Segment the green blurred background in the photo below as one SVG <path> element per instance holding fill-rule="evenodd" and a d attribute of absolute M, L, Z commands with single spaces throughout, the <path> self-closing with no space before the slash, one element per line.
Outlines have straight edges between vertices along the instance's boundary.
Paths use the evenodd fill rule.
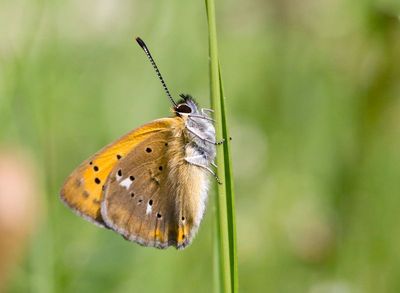
<path fill-rule="evenodd" d="M 400 292 L 400 42 L 399 1 L 291 0 L 223 1 L 216 2 L 220 56 L 231 130 L 235 181 L 240 288 L 242 292 L 344 292 Z M 212 190 L 205 219 L 193 244 L 184 251 L 149 249 L 130 243 L 110 231 L 100 229 L 76 216 L 59 201 L 58 192 L 66 176 L 82 161 L 106 144 L 145 122 L 170 115 L 168 101 L 157 78 L 143 52 L 132 39 L 140 35 L 148 44 L 173 94 L 191 93 L 202 106 L 209 106 L 207 30 L 204 1 L 106 1 L 0 0 L 0 144 L 24 147 L 32 154 L 39 167 L 40 182 L 43 192 L 36 200 L 42 204 L 41 217 L 18 265 L 13 268 L 6 292 L 207 292 L 213 290 L 213 210 L 215 194 Z"/>

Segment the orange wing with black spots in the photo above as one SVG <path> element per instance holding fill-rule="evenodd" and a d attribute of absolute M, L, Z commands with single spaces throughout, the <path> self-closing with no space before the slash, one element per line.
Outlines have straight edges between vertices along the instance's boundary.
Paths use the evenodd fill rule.
<path fill-rule="evenodd" d="M 164 130 L 173 128 L 177 122 L 176 118 L 164 118 L 146 124 L 134 130 L 107 146 L 85 161 L 75 170 L 71 174 L 66 180 L 61 190 L 61 198 L 71 209 L 84 218 L 103 227 L 104 223 L 100 210 L 104 190 L 107 183 L 108 177 L 120 159 L 124 158 L 133 148 L 145 140 L 151 135 Z"/>

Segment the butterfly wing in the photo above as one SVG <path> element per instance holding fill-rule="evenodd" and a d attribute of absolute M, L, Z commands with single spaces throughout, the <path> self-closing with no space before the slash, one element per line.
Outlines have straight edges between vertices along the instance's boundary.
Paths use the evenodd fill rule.
<path fill-rule="evenodd" d="M 117 164 L 122 159 L 134 148 L 155 133 L 161 132 L 172 127 L 177 121 L 173 118 L 164 118 L 149 123 L 132 131 L 111 144 L 107 146 L 85 161 L 67 178 L 61 190 L 61 199 L 73 210 L 81 216 L 90 221 L 101 226 L 105 226 L 101 214 L 100 207 L 104 185 L 110 173 Z"/>
<path fill-rule="evenodd" d="M 206 195 L 208 177 L 202 168 L 191 165 L 185 161 L 185 155 L 187 143 L 183 122 L 179 122 L 175 127 L 151 134 L 139 144 L 135 146 L 129 154 L 117 164 L 111 173 L 107 182 L 101 209 L 101 213 L 106 225 L 130 240 L 145 246 L 151 246 L 159 248 L 165 248 L 169 246 L 174 246 L 178 248 L 184 248 L 191 242 L 203 215 Z M 181 118 L 175 118 L 178 122 Z"/>

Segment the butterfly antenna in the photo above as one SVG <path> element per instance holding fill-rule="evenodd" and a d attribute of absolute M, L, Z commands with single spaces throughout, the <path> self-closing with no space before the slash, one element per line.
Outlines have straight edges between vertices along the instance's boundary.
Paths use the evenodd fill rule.
<path fill-rule="evenodd" d="M 137 42 L 144 51 L 146 54 L 156 72 L 160 80 L 167 95 L 176 108 L 178 106 L 172 97 L 161 74 L 150 52 L 143 40 L 141 38 L 137 37 L 136 40 Z"/>

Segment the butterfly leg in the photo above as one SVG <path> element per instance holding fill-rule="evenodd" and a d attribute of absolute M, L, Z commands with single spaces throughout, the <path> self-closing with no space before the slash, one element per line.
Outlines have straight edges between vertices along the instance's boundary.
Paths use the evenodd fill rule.
<path fill-rule="evenodd" d="M 225 139 L 223 139 L 220 141 L 212 141 L 208 139 L 203 137 L 195 131 L 195 130 L 188 126 L 185 127 L 189 130 L 187 131 L 191 132 L 194 135 L 201 139 L 202 140 L 210 143 L 215 145 L 219 145 L 224 143 L 225 141 Z"/>
<path fill-rule="evenodd" d="M 214 110 L 213 109 L 203 108 L 202 107 L 201 111 L 203 115 L 207 115 L 206 112 L 214 113 Z"/>
<path fill-rule="evenodd" d="M 204 165 L 203 165 L 199 162 L 201 161 L 205 158 L 203 156 L 197 155 L 198 156 L 186 157 L 185 159 L 189 164 L 197 166 L 202 168 L 206 170 L 213 175 L 218 183 L 218 184 L 222 184 L 218 177 L 216 173 L 208 167 Z"/>
<path fill-rule="evenodd" d="M 211 118 L 207 116 L 192 114 L 188 115 L 189 118 L 198 118 L 207 120 L 213 122 L 215 122 L 214 119 Z M 191 119 L 192 121 L 194 120 L 192 119 Z"/>

